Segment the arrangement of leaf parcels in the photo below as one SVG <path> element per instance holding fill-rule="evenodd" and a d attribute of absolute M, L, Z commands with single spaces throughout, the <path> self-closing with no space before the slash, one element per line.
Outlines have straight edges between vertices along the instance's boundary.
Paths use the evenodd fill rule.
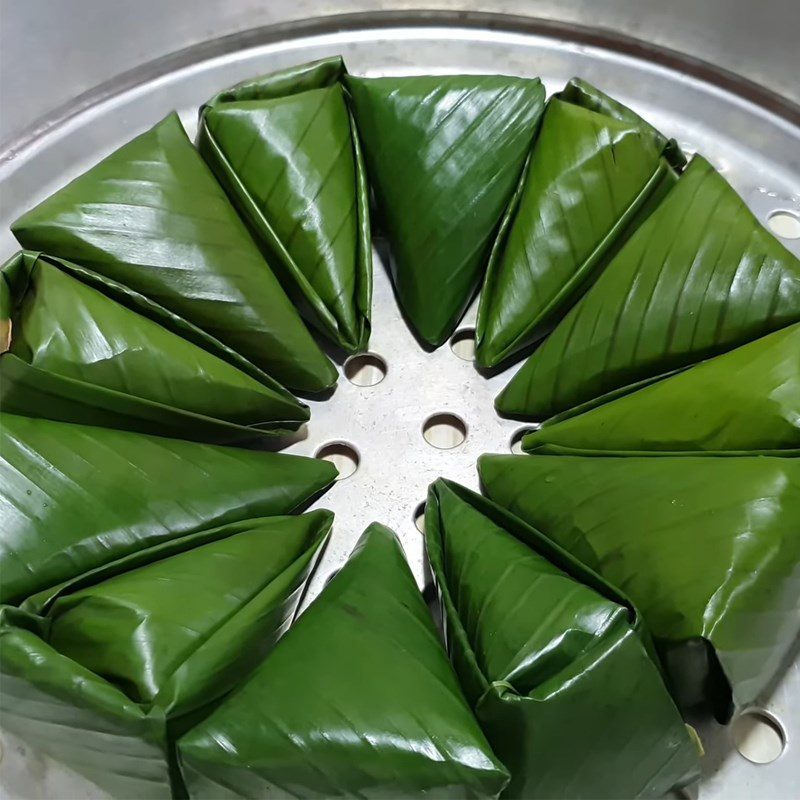
<path fill-rule="evenodd" d="M 629 109 L 576 77 L 558 94 L 549 100 L 525 177 L 515 199 L 508 233 L 500 236 L 488 269 L 481 296 L 476 335 L 476 361 L 484 367 L 494 367 L 546 335 L 576 300 L 622 242 L 655 207 L 674 184 L 685 160 L 676 143 L 668 140 Z"/>
<path fill-rule="evenodd" d="M 539 80 L 502 76 L 460 75 L 386 78 L 344 78 L 351 95 L 371 184 L 377 201 L 379 217 L 391 248 L 391 269 L 400 305 L 422 341 L 437 347 L 447 339 L 465 311 L 481 279 L 495 235 L 518 181 L 543 109 L 544 90 Z"/>
<path fill-rule="evenodd" d="M 367 529 L 350 558 L 243 687 L 179 741 L 179 757 L 192 798 L 263 797 L 269 796 L 389 798 L 412 797 L 496 797 L 508 782 L 508 773 L 493 755 L 461 693 L 430 616 L 393 532 L 375 523 Z"/>
<path fill-rule="evenodd" d="M 0 401 L 7 412 L 211 441 L 235 441 L 253 439 L 260 433 L 282 433 L 296 428 L 309 417 L 308 409 L 266 374 L 181 319 L 129 289 L 62 260 L 22 251 L 0 268 L 0 326 L 5 326 L 6 340 L 0 344 Z"/>
<path fill-rule="evenodd" d="M 217 95 L 201 109 L 197 146 L 254 232 L 290 296 L 312 324 L 348 353 L 363 349 L 368 341 L 372 275 L 368 188 L 355 125 L 347 107 L 341 81 L 346 71 L 341 57 L 334 57 L 247 81 Z"/>
<path fill-rule="evenodd" d="M 16 221 L 11 228 L 23 247 L 68 259 L 135 290 L 207 332 L 293 390 L 318 391 L 331 386 L 337 379 L 337 370 L 317 346 L 208 167 L 188 139 L 176 114 L 172 114 L 148 131 L 135 138 Z"/>
<path fill-rule="evenodd" d="M 712 453 L 720 455 L 753 453 L 800 456 L 800 324 L 794 324 L 675 375 L 574 416 L 556 417 L 523 438 L 523 447 L 527 452 L 623 455 L 636 452 L 667 453 Z"/>
<path fill-rule="evenodd" d="M 3 681 L 2 706 L 3 725 L 119 797 L 140 798 L 186 797 L 174 760 L 174 740 L 212 708 L 265 656 L 288 625 L 303 587 L 329 531 L 333 514 L 320 510 L 303 516 L 254 519 L 197 532 L 129 555 L 61 586 L 58 590 L 29 598 L 21 608 L 0 608 L 0 667 Z"/>
<path fill-rule="evenodd" d="M 608 798 L 661 797 L 698 777 L 698 752 L 645 646 L 646 638 L 634 609 L 623 596 L 528 526 L 485 499 L 451 482 L 439 480 L 429 490 L 424 531 L 430 563 L 441 594 L 449 651 L 462 685 L 492 746 L 513 775 L 506 796 L 525 798 Z"/>
<path fill-rule="evenodd" d="M 701 157 L 697 155 L 662 203 L 634 233 L 588 291 L 523 366 L 496 400 L 497 410 L 504 414 L 543 419 L 609 394 L 623 392 L 736 347 L 800 320 L 800 262 L 763 228 L 723 178 Z"/>
<path fill-rule="evenodd" d="M 329 462 L 290 455 L 267 453 L 4 414 L 0 415 L 0 484 L 3 488 L 3 501 L 0 505 L 0 602 L 18 604 L 33 594 L 48 589 L 161 542 L 239 520 L 290 513 L 332 484 L 337 471 Z"/>
<path fill-rule="evenodd" d="M 769 457 L 728 457 L 594 458 L 539 456 L 483 456 L 479 461 L 480 476 L 487 495 L 534 526 L 630 596 L 639 607 L 658 644 L 682 705 L 709 703 L 718 719 L 726 722 L 735 707 L 744 707 L 755 701 L 780 670 L 800 630 L 800 459 Z"/>

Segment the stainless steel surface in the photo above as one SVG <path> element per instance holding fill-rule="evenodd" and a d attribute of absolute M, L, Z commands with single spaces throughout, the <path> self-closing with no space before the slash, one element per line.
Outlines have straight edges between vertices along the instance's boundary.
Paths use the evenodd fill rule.
<path fill-rule="evenodd" d="M 693 62 L 657 63 L 581 40 L 488 28 L 420 25 L 392 27 L 366 25 L 255 45 L 246 34 L 237 49 L 231 41 L 225 53 L 182 63 L 180 67 L 116 91 L 35 138 L 0 165 L 0 256 L 9 255 L 15 247 L 6 225 L 16 215 L 175 107 L 192 133 L 198 104 L 222 87 L 252 75 L 334 53 L 343 53 L 352 72 L 372 74 L 463 71 L 540 75 L 551 92 L 574 74 L 582 75 L 631 105 L 691 150 L 700 150 L 721 170 L 763 221 L 779 209 L 800 216 L 800 127 L 748 98 L 692 74 Z M 360 456 L 357 472 L 335 485 L 319 504 L 336 512 L 334 535 L 308 596 L 313 597 L 345 558 L 365 525 L 377 519 L 398 531 L 421 588 L 427 584 L 422 555 L 422 538 L 412 519 L 429 483 L 441 474 L 476 487 L 475 459 L 483 452 L 507 452 L 518 423 L 499 419 L 493 412 L 493 398 L 510 377 L 511 371 L 487 380 L 447 345 L 430 354 L 420 349 L 400 317 L 385 270 L 376 259 L 374 320 L 370 349 L 386 361 L 386 376 L 374 386 L 358 386 L 343 376 L 334 395 L 325 402 L 312 402 L 312 420 L 304 437 L 287 447 L 291 452 L 312 455 L 329 442 L 349 442 Z M 800 666 L 796 662 L 763 705 L 786 733 L 784 753 L 770 765 L 756 765 L 734 751 L 729 731 L 704 720 L 699 731 L 706 747 L 705 776 L 699 791 L 700 800 L 787 800 L 798 796 L 800 769 L 796 740 L 800 735 Z M 7 736 L 0 786 L 8 797 L 100 797 L 100 793 L 64 768 L 27 750 Z M 450 450 L 433 447 L 423 439 L 423 423 L 439 411 L 455 414 L 466 424 L 466 441 Z M 800 256 L 800 239 L 785 243 Z M 474 320 L 474 307 L 460 327 L 468 328 Z"/>
<path fill-rule="evenodd" d="M 382 7 L 400 15 L 435 8 L 465 22 L 470 15 L 490 12 L 590 27 L 631 37 L 700 58 L 734 72 L 800 102 L 796 40 L 800 24 L 800 4 L 795 0 L 606 0 L 396 0 L 390 3 L 371 0 L 143 0 L 137 2 L 84 0 L 3 0 L 0 20 L 0 141 L 8 141 L 51 117 L 54 110 L 124 72 L 191 46 L 248 31 L 252 44 L 270 33 L 254 29 L 339 14 L 370 12 Z"/>

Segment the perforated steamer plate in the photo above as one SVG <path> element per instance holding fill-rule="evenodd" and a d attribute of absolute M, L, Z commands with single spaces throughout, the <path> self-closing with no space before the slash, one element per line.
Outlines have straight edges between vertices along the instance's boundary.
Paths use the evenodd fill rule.
<path fill-rule="evenodd" d="M 343 54 L 351 72 L 372 75 L 459 72 L 505 73 L 541 77 L 550 94 L 575 74 L 584 77 L 635 109 L 665 133 L 678 139 L 688 153 L 700 151 L 720 170 L 762 221 L 785 235 L 800 237 L 800 109 L 706 64 L 622 38 L 486 15 L 470 19 L 428 15 L 417 18 L 346 18 L 274 32 L 268 29 L 212 42 L 152 64 L 41 129 L 38 135 L 2 156 L 0 168 L 0 256 L 7 257 L 17 249 L 7 226 L 16 216 L 176 108 L 191 136 L 195 131 L 197 106 L 217 91 L 247 77 L 334 54 Z M 331 453 L 347 471 L 340 453 L 353 452 L 359 465 L 351 476 L 338 482 L 318 504 L 337 513 L 333 537 L 305 600 L 306 605 L 346 558 L 366 524 L 378 519 L 398 532 L 421 589 L 429 583 L 423 560 L 423 539 L 413 520 L 431 481 L 443 475 L 477 489 L 476 459 L 483 452 L 507 452 L 521 423 L 498 419 L 492 401 L 516 368 L 487 380 L 475 371 L 468 354 L 475 307 L 462 320 L 458 341 L 427 354 L 417 344 L 400 316 L 387 274 L 376 251 L 373 326 L 370 350 L 380 357 L 361 371 L 357 362 L 344 368 L 336 392 L 325 401 L 311 401 L 312 419 L 306 431 L 285 445 L 286 451 L 304 455 Z M 796 657 L 772 692 L 750 713 L 726 729 L 707 719 L 695 721 L 705 749 L 704 776 L 698 791 L 700 800 L 797 800 L 800 790 L 800 660 Z M 0 795 L 10 798 L 104 798 L 98 788 L 7 734 L 2 734 L 3 762 L 0 766 Z M 429 422 L 426 438 L 442 446 L 465 440 L 448 449 L 430 445 L 423 433 L 428 419 L 441 414 L 453 415 L 455 428 Z M 800 238 L 782 238 L 788 248 L 800 257 Z M 358 385 L 381 378 L 374 386 Z"/>

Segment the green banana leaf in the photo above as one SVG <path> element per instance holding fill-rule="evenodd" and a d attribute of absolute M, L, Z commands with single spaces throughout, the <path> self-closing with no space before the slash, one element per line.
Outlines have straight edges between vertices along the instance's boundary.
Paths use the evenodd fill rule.
<path fill-rule="evenodd" d="M 505 796 L 525 798 L 610 798 L 661 797 L 696 780 L 699 770 L 697 745 L 686 728 L 647 649 L 648 642 L 635 611 L 627 599 L 528 526 L 484 498 L 441 478 L 431 486 L 426 507 L 425 534 L 428 555 L 441 598 L 450 654 L 467 695 L 494 750 L 513 774 Z"/>
<path fill-rule="evenodd" d="M 333 514 L 319 510 L 303 516 L 253 519 L 199 532 L 140 551 L 64 585 L 55 595 L 33 599 L 26 611 L 5 607 L 0 612 L 0 665 L 3 681 L 3 725 L 118 797 L 187 797 L 175 764 L 174 741 L 222 700 L 266 655 L 287 628 L 302 591 L 329 533 Z"/>
<path fill-rule="evenodd" d="M 695 457 L 591 458 L 571 456 L 489 456 L 479 459 L 480 478 L 488 496 L 541 531 L 630 596 L 641 611 L 659 646 L 679 701 L 684 707 L 708 703 L 720 721 L 727 721 L 735 707 L 743 708 L 755 701 L 778 674 L 800 631 L 800 459 L 761 456 L 720 458 Z"/>
<path fill-rule="evenodd" d="M 341 57 L 332 57 L 244 82 L 220 93 L 201 108 L 197 144 L 200 151 L 263 248 L 288 294 L 311 324 L 348 353 L 364 349 L 369 337 L 372 284 L 371 241 L 369 219 L 369 197 L 360 145 L 340 82 L 346 71 Z"/>
<path fill-rule="evenodd" d="M 67 262 L 23 251 L 0 268 L 0 305 L 9 309 L 7 342 L 0 349 L 0 404 L 5 412 L 211 441 L 231 442 L 252 439 L 261 433 L 281 434 L 298 427 L 309 415 L 307 409 L 264 373 L 259 380 L 102 292 L 103 279 L 94 275 L 95 288 L 80 281 L 82 271 Z M 160 316 L 170 322 L 166 311 Z"/>
<path fill-rule="evenodd" d="M 491 258 L 481 294 L 476 332 L 476 362 L 483 367 L 495 367 L 542 338 L 554 327 L 638 225 L 648 216 L 678 179 L 664 152 L 678 149 L 634 113 L 578 79 L 573 79 L 564 91 L 549 100 L 506 234 L 500 236 Z"/>
<path fill-rule="evenodd" d="M 189 140 L 175 113 L 129 142 L 16 221 L 11 229 L 23 247 L 68 259 L 132 288 L 214 336 L 292 390 L 319 391 L 336 383 L 337 370 L 317 346 L 216 180 Z"/>
<path fill-rule="evenodd" d="M 722 455 L 743 455 L 753 453 L 800 456 L 800 324 L 794 324 L 667 378 L 580 414 L 556 416 L 523 438 L 522 444 L 525 451 L 551 454 L 620 455 L 650 452 L 655 455 L 704 452 Z"/>
<path fill-rule="evenodd" d="M 337 471 L 329 462 L 290 455 L 260 452 L 5 414 L 0 415 L 0 484 L 3 488 L 3 501 L 0 505 L 0 602 L 17 604 L 32 595 L 153 544 L 202 529 L 251 517 L 289 513 L 332 485 Z"/>
<path fill-rule="evenodd" d="M 414 330 L 425 343 L 436 347 L 448 338 L 463 315 L 483 275 L 493 239 L 518 182 L 544 107 L 544 89 L 538 79 L 473 75 L 358 78 L 345 76 L 365 154 L 368 174 L 376 199 L 380 218 L 391 249 L 391 270 L 400 304 Z"/>
<path fill-rule="evenodd" d="M 632 110 L 601 91 L 581 78 L 573 77 L 559 95 L 562 100 L 585 108 L 606 116 L 624 121 L 635 122 L 643 132 L 652 138 L 657 148 L 664 156 L 672 168 L 680 172 L 687 165 L 687 160 L 678 143 L 675 139 L 668 139 L 654 127 L 637 115 Z"/>
<path fill-rule="evenodd" d="M 179 757 L 192 798 L 264 797 L 268 796 L 390 798 L 413 797 L 496 797 L 508 781 L 508 773 L 493 755 L 464 700 L 426 607 L 393 532 L 375 523 L 368 528 L 350 558 L 244 686 L 178 742 Z"/>
<path fill-rule="evenodd" d="M 639 227 L 591 287 L 517 373 L 495 402 L 499 413 L 541 420 L 604 396 L 627 392 L 655 379 L 731 349 L 800 320 L 800 262 L 765 230 L 723 178 L 701 157 L 696 155 L 678 182 L 652 215 Z"/>

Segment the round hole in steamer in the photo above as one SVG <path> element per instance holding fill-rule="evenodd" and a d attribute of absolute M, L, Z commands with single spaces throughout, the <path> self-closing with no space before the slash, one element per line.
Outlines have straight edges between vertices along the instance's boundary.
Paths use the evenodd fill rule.
<path fill-rule="evenodd" d="M 446 450 L 455 448 L 463 444 L 467 437 L 467 427 L 465 422 L 457 415 L 447 412 L 439 412 L 429 417 L 423 425 L 422 431 L 425 441 L 434 448 Z"/>
<path fill-rule="evenodd" d="M 509 447 L 511 454 L 520 455 L 524 454 L 522 443 L 524 436 L 538 429 L 539 425 L 532 424 L 527 426 L 517 429 L 512 435 L 509 441 Z"/>
<path fill-rule="evenodd" d="M 469 361 L 474 361 L 475 357 L 475 328 L 465 328 L 456 332 L 450 339 L 450 347 L 453 353 L 462 360 Z"/>
<path fill-rule="evenodd" d="M 685 789 L 673 789 L 665 796 L 665 800 L 695 800 L 690 793 Z"/>
<path fill-rule="evenodd" d="M 425 533 L 425 520 L 426 502 L 423 501 L 417 505 L 413 513 L 413 521 L 415 526 L 420 533 Z"/>
<path fill-rule="evenodd" d="M 793 240 L 800 239 L 800 215 L 790 211 L 778 210 L 771 213 L 767 220 L 768 226 L 773 233 L 781 238 Z"/>
<path fill-rule="evenodd" d="M 745 758 L 753 763 L 761 765 L 772 763 L 783 753 L 786 742 L 786 737 L 780 722 L 770 714 L 760 710 L 750 710 L 742 713 L 731 724 L 730 733 L 737 751 Z"/>
<path fill-rule="evenodd" d="M 338 481 L 344 480 L 352 476 L 357 470 L 360 464 L 360 456 L 356 448 L 352 445 L 343 441 L 337 441 L 326 444 L 319 448 L 315 454 L 315 458 L 321 459 L 333 463 L 339 473 L 336 479 Z"/>
<path fill-rule="evenodd" d="M 372 387 L 383 381 L 388 371 L 388 367 L 384 358 L 376 353 L 368 352 L 350 356 L 344 363 L 344 375 L 352 383 L 360 387 Z"/>

